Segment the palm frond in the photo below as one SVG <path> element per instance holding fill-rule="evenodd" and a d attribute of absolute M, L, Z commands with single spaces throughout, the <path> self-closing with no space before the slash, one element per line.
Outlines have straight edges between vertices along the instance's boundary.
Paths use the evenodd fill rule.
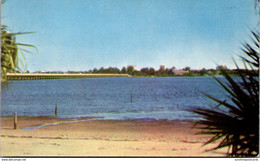
<path fill-rule="evenodd" d="M 24 60 L 25 60 L 25 58 L 23 54 L 23 52 L 30 53 L 32 52 L 22 48 L 23 47 L 30 48 L 34 48 L 38 53 L 38 49 L 34 46 L 29 44 L 19 43 L 16 42 L 16 36 L 21 35 L 30 34 L 34 32 L 21 32 L 13 33 L 9 30 L 8 26 L 2 25 L 1 28 L 1 77 L 6 80 L 6 73 L 11 72 L 21 71 L 19 64 L 23 66 L 24 66 L 22 61 L 18 58 L 18 51 Z"/>
<path fill-rule="evenodd" d="M 258 77 L 259 75 L 259 33 L 253 32 L 252 33 L 253 46 L 248 43 L 243 44 L 242 52 L 247 56 L 240 56 L 245 66 L 245 70 L 240 69 L 235 61 L 234 61 L 237 68 L 240 79 L 240 81 L 235 81 L 223 68 L 221 71 L 226 80 L 225 84 L 215 77 L 214 78 L 230 96 L 230 104 L 225 100 L 223 101 L 206 94 L 207 97 L 218 103 L 217 108 L 209 109 L 210 108 L 199 107 L 189 110 L 199 115 L 204 119 L 202 119 L 197 121 L 195 127 L 201 130 L 198 134 L 202 134 L 213 135 L 211 139 L 203 144 L 206 145 L 213 143 L 218 140 L 221 142 L 215 147 L 208 150 L 216 150 L 225 147 L 229 147 L 227 153 L 228 156 L 257 156 L 259 152 L 259 81 Z M 222 110 L 218 109 L 222 106 Z"/>

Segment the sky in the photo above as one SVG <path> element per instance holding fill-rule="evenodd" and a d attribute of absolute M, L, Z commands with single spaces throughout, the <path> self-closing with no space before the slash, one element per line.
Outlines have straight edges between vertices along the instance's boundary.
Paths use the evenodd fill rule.
<path fill-rule="evenodd" d="M 225 65 L 229 68 L 235 68 L 232 56 L 238 62 L 237 56 L 242 54 L 241 49 L 242 43 L 249 39 L 250 31 L 255 30 L 259 28 L 259 17 L 258 13 L 255 9 L 255 0 L 249 0 L 134 0 L 8 0 L 2 5 L 1 14 L 1 23 L 10 27 L 11 32 L 36 32 L 31 34 L 17 36 L 17 42 L 29 44 L 36 46 L 38 51 L 30 49 L 31 53 L 24 53 L 25 58 L 24 62 L 27 66 L 25 69 L 31 72 L 38 71 L 86 71 L 95 68 L 106 67 L 117 67 L 120 69 L 124 66 L 131 65 L 135 65 L 138 70 L 144 67 L 151 67 L 158 69 L 160 65 L 164 65 L 168 68 L 174 67 L 181 69 L 188 66 L 193 69 L 210 68 L 214 68 L 218 65 Z"/>

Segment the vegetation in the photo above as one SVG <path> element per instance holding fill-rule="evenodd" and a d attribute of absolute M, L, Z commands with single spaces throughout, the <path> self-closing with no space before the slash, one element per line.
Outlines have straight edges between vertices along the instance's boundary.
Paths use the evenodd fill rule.
<path fill-rule="evenodd" d="M 8 27 L 3 25 L 2 27 L 1 25 L 1 75 L 2 79 L 5 79 L 6 77 L 6 73 L 9 73 L 21 71 L 18 64 L 20 63 L 23 67 L 23 65 L 22 61 L 18 58 L 18 51 L 20 51 L 21 56 L 24 58 L 23 52 L 28 52 L 30 51 L 21 48 L 22 46 L 25 47 L 31 47 L 35 48 L 34 46 L 26 44 L 18 43 L 16 41 L 16 36 L 19 35 L 27 34 L 30 32 L 26 33 L 13 33 L 9 31 Z"/>
<path fill-rule="evenodd" d="M 214 136 L 204 145 L 215 142 L 216 140 L 220 140 L 220 144 L 216 147 L 209 150 L 214 150 L 225 147 L 228 147 L 227 155 L 236 157 L 255 156 L 259 155 L 259 33 L 252 32 L 252 44 L 245 43 L 242 50 L 246 56 L 241 58 L 244 64 L 245 70 L 241 70 L 236 63 L 238 73 L 241 79 L 241 82 L 234 81 L 229 74 L 224 68 L 220 68 L 228 83 L 223 83 L 214 77 L 217 81 L 230 95 L 230 103 L 225 100 L 220 100 L 207 95 L 211 99 L 217 102 L 218 106 L 212 110 L 205 107 L 196 108 L 191 111 L 203 117 L 203 118 L 194 125 L 202 131 L 198 134 L 209 134 Z"/>
<path fill-rule="evenodd" d="M 6 73 L 9 73 L 21 71 L 21 70 L 19 67 L 19 62 L 23 67 L 23 65 L 22 61 L 18 58 L 18 52 L 25 60 L 23 53 L 26 52 L 31 52 L 20 47 L 32 47 L 36 49 L 34 46 L 26 44 L 18 43 L 16 41 L 16 36 L 20 35 L 29 34 L 32 32 L 24 32 L 12 33 L 9 28 L 8 26 L 2 25 L 1 26 L 1 75 L 2 81 L 6 80 Z M 6 1 L 2 1 L 2 5 L 4 2 Z"/>
<path fill-rule="evenodd" d="M 216 69 L 206 69 L 204 68 L 200 70 L 193 70 L 189 67 L 186 67 L 182 69 L 178 70 L 174 67 L 169 69 L 168 68 L 161 70 L 163 69 L 155 70 L 154 68 L 150 67 L 146 67 L 142 68 L 139 70 L 135 70 L 131 67 L 124 67 L 120 70 L 119 68 L 115 67 L 104 68 L 104 67 L 98 68 L 100 69 L 94 68 L 93 70 L 83 71 L 69 71 L 65 72 L 61 71 L 37 71 L 33 73 L 51 73 L 55 74 L 60 73 L 70 73 L 77 74 L 81 73 L 108 74 L 127 74 L 138 77 L 161 77 L 168 76 L 166 77 L 173 76 L 214 76 L 223 75 L 220 70 L 222 67 L 226 69 L 226 72 L 233 76 L 239 76 L 239 73 L 237 69 L 228 69 L 224 66 L 217 66 Z M 240 69 L 240 71 L 247 71 L 244 69 Z M 27 69 L 26 73 L 30 73 Z"/>

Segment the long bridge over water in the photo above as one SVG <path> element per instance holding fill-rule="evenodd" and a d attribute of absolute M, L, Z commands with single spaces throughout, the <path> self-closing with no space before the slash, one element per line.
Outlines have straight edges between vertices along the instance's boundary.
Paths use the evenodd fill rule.
<path fill-rule="evenodd" d="M 65 79 L 82 78 L 90 78 L 107 77 L 130 77 L 130 75 L 126 74 L 80 74 L 82 73 L 78 74 L 59 74 L 41 73 L 8 73 L 7 76 L 7 80 L 31 80 L 48 79 Z"/>

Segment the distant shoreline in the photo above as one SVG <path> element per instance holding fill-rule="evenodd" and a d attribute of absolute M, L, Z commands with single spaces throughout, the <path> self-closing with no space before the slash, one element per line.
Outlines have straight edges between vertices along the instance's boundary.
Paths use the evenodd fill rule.
<path fill-rule="evenodd" d="M 25 80 L 34 80 L 53 79 L 69 79 L 88 78 L 95 78 L 114 77 L 137 77 L 135 78 L 142 77 L 164 77 L 212 77 L 214 76 L 213 75 L 197 76 L 178 75 L 174 76 L 138 76 L 126 74 L 92 74 L 81 74 L 83 73 L 77 74 L 66 74 L 68 73 L 61 74 L 43 73 L 8 73 L 7 75 L 7 79 L 8 81 Z M 221 75 L 214 75 L 216 77 L 219 77 L 223 75 Z M 5 82 L 6 81 L 2 79 L 1 82 Z"/>

